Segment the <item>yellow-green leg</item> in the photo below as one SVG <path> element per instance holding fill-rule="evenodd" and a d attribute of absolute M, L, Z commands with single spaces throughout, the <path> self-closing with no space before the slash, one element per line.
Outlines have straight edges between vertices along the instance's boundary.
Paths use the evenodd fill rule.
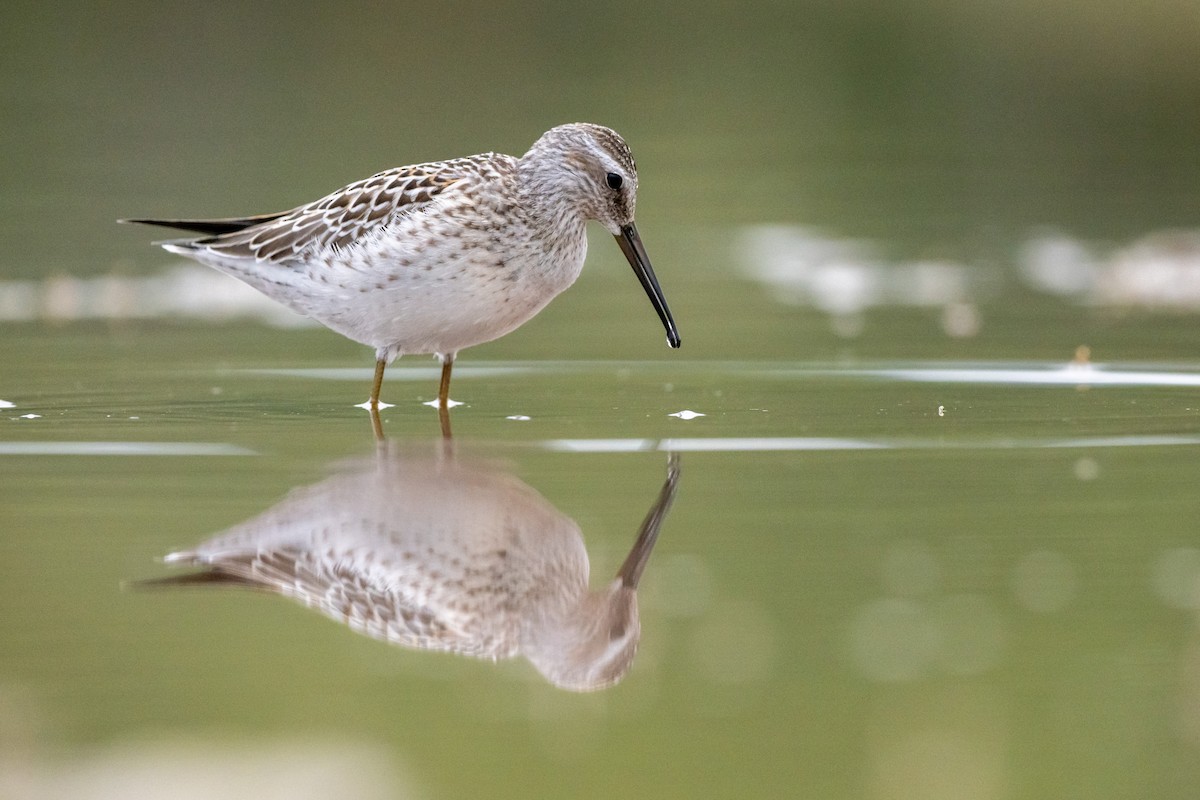
<path fill-rule="evenodd" d="M 379 399 L 386 363 L 383 359 L 377 359 L 376 366 L 371 394 L 369 400 L 369 406 L 373 409 L 378 410 Z"/>
<path fill-rule="evenodd" d="M 449 410 L 449 387 L 454 355 L 442 356 L 442 367 L 441 378 L 439 387 L 438 402 L 439 419 L 443 436 L 447 439 L 451 437 L 451 432 Z"/>

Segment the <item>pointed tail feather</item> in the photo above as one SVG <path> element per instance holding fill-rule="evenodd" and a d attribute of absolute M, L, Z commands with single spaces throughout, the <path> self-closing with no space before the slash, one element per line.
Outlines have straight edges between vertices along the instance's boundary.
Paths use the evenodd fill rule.
<path fill-rule="evenodd" d="M 123 588 L 134 590 L 153 590 L 200 586 L 207 587 L 230 587 L 262 590 L 267 589 L 263 584 L 254 580 L 218 570 L 208 570 L 153 579 L 127 581 L 122 584 Z"/>
<path fill-rule="evenodd" d="M 237 218 L 207 219 L 163 219 L 141 218 L 121 219 L 117 222 L 125 224 L 134 223 L 178 229 L 214 236 L 235 232 L 277 219 L 288 212 L 278 212 L 267 214 Z"/>

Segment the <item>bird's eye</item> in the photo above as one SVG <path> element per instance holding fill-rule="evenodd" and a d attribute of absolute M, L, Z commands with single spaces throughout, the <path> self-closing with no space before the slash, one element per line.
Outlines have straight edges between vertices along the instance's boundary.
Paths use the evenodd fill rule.
<path fill-rule="evenodd" d="M 623 183 L 623 179 L 621 175 L 610 171 L 606 176 L 607 185 L 614 190 L 619 190 Z"/>

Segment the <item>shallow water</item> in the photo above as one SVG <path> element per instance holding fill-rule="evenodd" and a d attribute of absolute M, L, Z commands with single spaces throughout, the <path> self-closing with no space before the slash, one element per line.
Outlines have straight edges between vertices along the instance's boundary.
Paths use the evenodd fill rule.
<path fill-rule="evenodd" d="M 637 591 L 642 633 L 636 657 L 617 687 L 581 696 L 552 687 L 523 659 L 495 663 L 394 647 L 353 632 L 287 600 L 240 590 L 130 591 L 128 582 L 179 574 L 158 561 L 336 477 L 377 450 L 366 414 L 352 405 L 369 383 L 369 368 L 176 364 L 157 355 L 164 342 L 127 338 L 120 359 L 59 362 L 60 391 L 39 393 L 44 366 L 26 362 L 10 373 L 0 458 L 6 520 L 3 642 L 6 774 L 20 796 L 109 775 L 186 781 L 201 762 L 243 784 L 301 761 L 322 780 L 347 781 L 383 796 L 458 794 L 486 785 L 499 794 L 619 793 L 630 769 L 650 794 L 920 794 L 950 785 L 1001 797 L 1022 783 L 1118 797 L 1155 775 L 1166 795 L 1195 779 L 1196 613 L 1200 568 L 1195 532 L 1200 435 L 1193 392 L 1200 366 L 973 363 L 900 364 L 465 361 L 454 387 L 454 451 L 442 452 L 435 412 L 421 404 L 437 384 L 432 367 L 398 367 L 385 387 L 387 444 L 406 457 L 484 463 L 579 526 L 596 590 L 613 576 L 665 477 L 668 451 L 681 461 L 680 491 Z M 259 332 L 268 344 L 326 334 Z M 217 328 L 192 333 L 221 340 L 234 332 Z M 750 775 L 715 765 L 756 763 Z"/>
<path fill-rule="evenodd" d="M 1200 782 L 1200 393 L 1200 192 L 1193 37 L 1177 4 L 1014 4 L 997 16 L 980 4 L 696 5 L 685 24 L 655 8 L 593 3 L 569 19 L 527 3 L 456 10 L 255 8 L 215 16 L 200 8 L 12 8 L 0 34 L 0 141 L 6 155 L 0 190 L 0 604 L 0 798 L 172 797 L 539 797 L 1190 798 Z M 439 437 L 435 361 L 407 356 L 387 372 L 382 446 L 361 408 L 371 381 L 371 352 L 288 313 L 224 277 L 151 248 L 155 233 L 113 224 L 118 217 L 249 214 L 294 205 L 388 166 L 493 149 L 518 153 L 547 126 L 574 119 L 609 123 L 627 136 L 640 162 L 638 224 L 684 340 L 674 352 L 609 235 L 597 233 L 581 281 L 516 333 L 461 354 L 455 368 L 452 446 Z M 499 662 L 384 643 L 268 590 L 138 586 L 190 571 L 162 558 L 272 513 L 272 537 L 334 530 L 390 535 L 428 593 L 448 572 L 410 546 L 430 527 L 461 532 L 446 562 L 488 570 L 489 536 L 524 535 L 525 567 L 498 571 L 511 584 L 545 564 L 575 591 L 583 552 L 597 593 L 613 580 L 662 491 L 675 462 L 677 489 L 637 588 L 638 650 L 610 688 L 583 694 L 554 686 L 528 653 L 563 653 L 528 635 Z M 545 632 L 548 605 L 503 583 L 514 599 L 493 615 Z M 629 620 L 606 627 L 612 642 L 633 635 Z"/>

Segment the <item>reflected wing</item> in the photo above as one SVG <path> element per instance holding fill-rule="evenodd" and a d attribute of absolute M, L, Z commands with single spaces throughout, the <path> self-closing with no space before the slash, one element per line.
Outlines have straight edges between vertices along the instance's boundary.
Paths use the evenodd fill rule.
<path fill-rule="evenodd" d="M 461 613 L 438 607 L 430 602 L 421 602 L 395 585 L 382 585 L 350 564 L 315 558 L 309 550 L 277 550 L 227 557 L 215 562 L 206 562 L 189 554 L 177 554 L 170 561 L 190 561 L 211 571 L 158 582 L 225 584 L 233 586 L 259 588 L 288 596 L 366 635 L 407 647 L 488 658 L 506 657 L 512 654 L 501 642 L 471 634 L 471 626 Z"/>

